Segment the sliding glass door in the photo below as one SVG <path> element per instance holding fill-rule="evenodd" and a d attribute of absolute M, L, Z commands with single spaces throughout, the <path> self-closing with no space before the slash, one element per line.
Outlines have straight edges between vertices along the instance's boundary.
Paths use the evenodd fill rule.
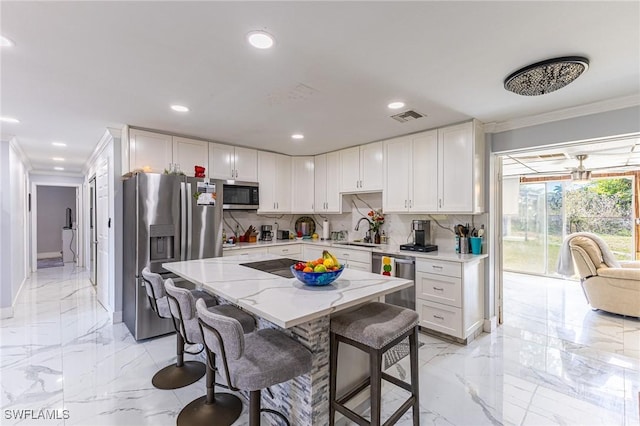
<path fill-rule="evenodd" d="M 633 258 L 633 235 L 632 210 L 633 206 L 632 179 L 623 177 L 597 179 L 582 183 L 576 183 L 565 180 L 554 181 L 529 179 L 522 183 L 505 179 L 503 189 L 503 266 L 505 270 L 545 275 L 556 275 L 557 262 L 562 242 L 567 235 L 577 232 L 591 232 L 602 237 L 619 260 L 629 260 Z"/>

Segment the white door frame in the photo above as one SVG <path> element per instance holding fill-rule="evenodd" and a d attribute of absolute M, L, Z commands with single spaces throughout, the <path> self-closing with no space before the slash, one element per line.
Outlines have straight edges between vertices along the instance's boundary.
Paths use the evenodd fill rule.
<path fill-rule="evenodd" d="M 52 180 L 49 182 L 32 182 L 30 191 L 31 199 L 31 239 L 30 237 L 31 253 L 29 269 L 32 273 L 37 271 L 37 210 L 38 206 L 37 197 L 37 192 L 38 186 L 72 187 L 76 188 L 76 229 L 77 235 L 76 239 L 77 249 L 77 261 L 76 265 L 79 267 L 84 267 L 84 252 L 85 248 L 84 237 L 84 199 L 83 184 L 74 184 Z"/>

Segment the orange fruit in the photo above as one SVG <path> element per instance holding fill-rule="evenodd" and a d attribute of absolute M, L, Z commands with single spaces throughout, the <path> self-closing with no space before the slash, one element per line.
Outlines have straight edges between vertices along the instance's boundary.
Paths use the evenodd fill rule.
<path fill-rule="evenodd" d="M 309 267 L 310 266 L 306 266 L 303 270 L 303 272 L 313 272 L 313 268 Z"/>

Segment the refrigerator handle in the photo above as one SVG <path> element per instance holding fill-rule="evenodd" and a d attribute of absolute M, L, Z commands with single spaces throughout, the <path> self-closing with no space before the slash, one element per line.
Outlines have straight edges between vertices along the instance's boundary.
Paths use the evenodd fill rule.
<path fill-rule="evenodd" d="M 180 256 L 180 260 L 186 260 L 187 248 L 187 240 L 186 242 L 187 234 L 186 236 L 187 231 L 186 224 L 187 226 L 186 197 L 186 185 L 183 181 L 180 184 L 180 213 L 181 231 L 180 242 L 181 240 Z"/>
<path fill-rule="evenodd" d="M 187 213 L 187 252 L 186 256 L 187 260 L 191 260 L 192 242 L 192 198 L 192 188 L 191 183 L 186 183 L 187 191 L 186 203 Z"/>

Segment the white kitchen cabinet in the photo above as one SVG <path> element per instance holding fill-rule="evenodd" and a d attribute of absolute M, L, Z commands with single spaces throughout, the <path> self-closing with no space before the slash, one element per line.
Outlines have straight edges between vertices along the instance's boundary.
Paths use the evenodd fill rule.
<path fill-rule="evenodd" d="M 341 180 L 340 192 L 349 193 L 369 192 L 382 191 L 383 187 L 383 146 L 381 141 L 373 143 L 359 146 L 340 151 L 340 182 Z"/>
<path fill-rule="evenodd" d="M 261 151 L 258 154 L 258 174 L 260 205 L 258 213 L 287 213 L 291 211 L 291 157 L 284 155 Z"/>
<path fill-rule="evenodd" d="M 217 179 L 233 179 L 246 182 L 254 182 L 258 181 L 257 165 L 257 150 L 216 143 L 210 143 L 209 152 L 209 162 L 211 169 L 210 177 Z"/>
<path fill-rule="evenodd" d="M 181 171 L 188 176 L 194 176 L 195 172 L 194 165 L 204 166 L 208 173 L 208 142 L 199 140 L 191 139 L 137 129 L 129 129 L 130 170 L 140 169 L 153 173 L 162 173 L 169 168 L 171 162 L 179 165 Z"/>
<path fill-rule="evenodd" d="M 314 156 L 315 191 L 314 206 L 315 212 L 322 213 L 342 213 L 342 197 L 340 193 L 340 156 L 338 152 L 333 152 L 325 154 Z"/>
<path fill-rule="evenodd" d="M 205 141 L 197 140 L 173 136 L 173 163 L 179 164 L 181 171 L 192 178 L 195 174 L 195 165 L 204 167 L 206 176 L 210 176 L 208 168 L 208 152 L 209 142 Z"/>
<path fill-rule="evenodd" d="M 436 260 L 416 259 L 416 309 L 419 315 L 419 323 L 422 328 L 446 334 L 466 343 L 474 338 L 475 334 L 482 328 L 484 317 L 484 259 L 464 263 Z"/>
<path fill-rule="evenodd" d="M 402 137 L 389 140 L 384 142 L 385 158 L 385 187 L 383 195 L 383 211 L 388 212 L 414 212 L 433 211 L 437 210 L 437 185 L 433 185 L 437 180 L 437 131 L 433 130 L 416 135 Z"/>
<path fill-rule="evenodd" d="M 291 180 L 292 184 L 291 199 L 291 213 L 314 213 L 314 189 L 315 185 L 314 166 L 314 157 L 308 156 L 302 156 L 300 157 L 292 157 L 291 160 L 292 175 Z"/>
<path fill-rule="evenodd" d="M 470 122 L 438 129 L 438 199 L 438 212 L 449 213 L 480 213 L 484 211 L 484 135 L 480 124 L 475 120 Z"/>
<path fill-rule="evenodd" d="M 371 252 L 367 250 L 360 250 L 344 248 L 345 247 L 338 244 L 336 244 L 330 247 L 305 244 L 303 249 L 304 259 L 309 260 L 317 259 L 321 257 L 324 250 L 327 250 L 335 256 L 341 264 L 345 264 L 345 267 L 368 272 L 371 272 Z"/>
<path fill-rule="evenodd" d="M 271 247 L 268 247 L 267 251 L 269 254 L 273 254 L 281 256 L 292 257 L 297 260 L 301 260 L 302 250 L 302 244 L 287 244 L 285 245 L 275 245 Z"/>
<path fill-rule="evenodd" d="M 246 256 L 247 258 L 252 255 L 260 255 L 269 253 L 267 247 L 254 246 L 256 247 L 237 249 L 223 249 L 223 257 L 236 256 Z"/>
<path fill-rule="evenodd" d="M 481 213 L 484 209 L 484 144 L 483 135 L 478 123 L 474 121 L 385 141 L 385 172 L 383 202 L 384 212 L 445 213 Z"/>
<path fill-rule="evenodd" d="M 173 162 L 173 140 L 172 136 L 158 133 L 135 129 L 129 129 L 129 136 L 130 164 L 130 170 L 140 169 L 150 173 L 163 173 L 165 169 L 169 169 L 169 164 Z"/>

